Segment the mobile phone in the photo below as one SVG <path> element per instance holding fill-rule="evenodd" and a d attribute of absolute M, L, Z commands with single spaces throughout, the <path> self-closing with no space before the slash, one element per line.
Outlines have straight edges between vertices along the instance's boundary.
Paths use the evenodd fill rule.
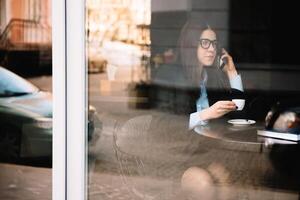
<path fill-rule="evenodd" d="M 223 58 L 221 57 L 225 54 L 222 53 L 222 48 L 220 48 L 219 51 L 218 56 L 219 54 L 218 59 L 218 68 L 221 70 L 223 70 L 224 67 L 227 63 L 227 58 Z"/>
<path fill-rule="evenodd" d="M 227 63 L 227 59 L 225 58 L 220 58 L 223 56 L 220 56 L 219 61 L 219 67 L 218 65 L 219 69 L 223 70 L 224 67 Z"/>

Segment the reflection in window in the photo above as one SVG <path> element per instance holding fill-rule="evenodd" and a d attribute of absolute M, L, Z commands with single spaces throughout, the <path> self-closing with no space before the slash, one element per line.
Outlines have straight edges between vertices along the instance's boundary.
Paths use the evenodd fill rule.
<path fill-rule="evenodd" d="M 294 162 L 299 152 L 298 141 L 284 141 L 257 135 L 257 130 L 265 130 L 265 116 L 276 116 L 271 120 L 275 121 L 283 108 L 277 102 L 288 107 L 299 106 L 300 88 L 298 83 L 299 70 L 290 71 L 273 67 L 277 65 L 273 34 L 269 30 L 277 16 L 273 13 L 274 8 L 268 0 L 258 3 L 252 1 L 242 5 L 236 1 L 187 1 L 183 0 L 121 1 L 94 1 L 87 2 L 87 37 L 89 72 L 89 104 L 94 107 L 95 120 L 93 135 L 89 135 L 92 141 L 89 146 L 89 199 L 150 199 L 154 200 L 169 199 L 252 199 L 299 198 L 299 164 Z M 244 89 L 245 104 L 242 111 L 234 111 L 218 119 L 211 119 L 207 125 L 194 130 L 188 130 L 189 114 L 196 111 L 196 102 L 200 95 L 200 83 L 192 84 L 186 71 L 182 62 L 194 63 L 198 46 L 200 24 L 207 24 L 218 33 L 218 44 L 228 50 L 242 78 Z M 207 69 L 209 78 L 206 88 L 210 106 L 216 100 L 232 100 L 234 90 L 226 91 L 218 86 L 218 76 L 212 76 L 214 71 L 224 73 L 217 68 Z M 182 45 L 180 36 L 186 33 L 188 39 L 196 43 Z M 289 126 L 297 124 L 295 116 Z M 291 109 L 294 117 L 299 109 Z M 283 61 L 283 66 L 289 65 L 289 61 Z M 237 126 L 236 122 L 243 122 L 242 126 Z M 180 51 L 183 47 L 185 56 Z"/>
<path fill-rule="evenodd" d="M 34 200 L 39 199 L 51 199 L 52 163 L 52 96 L 51 92 L 52 88 L 52 43 L 51 0 L 0 0 L 0 175 L 1 179 L 0 190 L 0 199 L 30 199 Z"/>
<path fill-rule="evenodd" d="M 119 65 L 126 65 L 131 68 L 131 73 L 140 73 L 140 68 L 136 66 L 143 64 L 145 59 L 149 58 L 149 54 L 150 34 L 149 29 L 150 19 L 150 0 L 144 1 L 135 0 L 121 1 L 120 0 L 108 1 L 91 0 L 87 2 L 87 22 L 89 65 L 89 71 L 104 71 L 107 67 L 108 77 L 110 80 L 114 79 L 115 74 Z M 130 80 L 145 78 L 145 77 L 134 76 L 129 79 Z M 98 70 L 94 68 L 99 68 Z"/>

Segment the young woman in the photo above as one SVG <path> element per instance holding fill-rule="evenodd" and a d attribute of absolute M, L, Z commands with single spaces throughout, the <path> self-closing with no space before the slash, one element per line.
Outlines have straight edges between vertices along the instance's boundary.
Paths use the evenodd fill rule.
<path fill-rule="evenodd" d="M 236 110 L 236 105 L 231 100 L 220 100 L 210 106 L 208 102 L 208 97 L 206 89 L 207 81 L 210 77 L 207 76 L 206 68 L 218 68 L 221 70 L 214 70 L 218 73 L 221 73 L 229 78 L 230 87 L 243 92 L 243 88 L 241 78 L 237 71 L 232 58 L 225 49 L 219 49 L 219 43 L 216 32 L 207 25 L 202 29 L 197 26 L 191 26 L 191 24 L 186 24 L 181 34 L 181 59 L 189 77 L 187 78 L 200 87 L 200 96 L 196 103 L 197 111 L 190 114 L 189 126 L 190 130 L 199 125 L 206 125 L 208 120 L 218 118 L 232 111 Z M 219 83 L 225 87 L 225 82 L 222 75 L 212 77 L 218 80 L 211 80 Z M 219 60 L 223 60 L 225 66 L 219 67 L 220 63 Z"/>
<path fill-rule="evenodd" d="M 232 58 L 225 49 L 220 48 L 216 31 L 206 25 L 197 24 L 193 24 L 190 22 L 185 25 L 181 33 L 180 46 L 181 52 L 180 52 L 182 64 L 186 70 L 187 78 L 195 87 L 200 87 L 200 96 L 196 103 L 197 111 L 190 114 L 189 125 L 189 129 L 193 129 L 197 126 L 203 126 L 207 124 L 208 120 L 221 117 L 228 113 L 237 109 L 235 103 L 227 99 L 231 99 L 229 95 L 227 98 L 215 101 L 215 104 L 209 105 L 208 95 L 206 90 L 208 82 L 213 85 L 218 89 L 230 91 L 234 88 L 235 89 L 242 93 L 243 89 L 241 77 L 238 73 Z M 226 169 L 221 166 L 223 165 L 213 164 L 214 167 L 209 167 L 205 169 L 197 167 L 190 167 L 184 172 L 181 181 L 181 185 L 184 192 L 188 195 L 189 199 L 216 199 L 218 195 L 225 195 L 219 190 L 217 191 L 222 193 L 218 194 L 215 186 L 214 185 L 214 178 L 218 178 L 218 182 L 228 177 Z M 225 64 L 221 65 L 220 60 Z"/>

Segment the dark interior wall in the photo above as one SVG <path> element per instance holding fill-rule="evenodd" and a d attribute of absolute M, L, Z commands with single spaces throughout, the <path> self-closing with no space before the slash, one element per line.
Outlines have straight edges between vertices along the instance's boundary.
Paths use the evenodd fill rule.
<path fill-rule="evenodd" d="M 230 36 L 230 48 L 235 57 L 238 62 L 257 63 L 265 63 L 272 64 L 273 68 L 277 68 L 281 65 L 291 65 L 296 66 L 300 69 L 300 61 L 298 58 L 298 51 L 294 48 L 299 46 L 300 40 L 299 33 L 299 29 L 295 26 L 300 15 L 296 1 L 284 1 L 284 2 L 268 0 L 245 0 L 241 1 L 237 0 L 230 0 Z"/>
<path fill-rule="evenodd" d="M 176 50 L 177 48 L 177 44 L 181 29 L 187 21 L 188 13 L 187 11 L 169 11 L 167 12 L 152 12 L 151 17 L 150 36 L 151 34 L 151 55 L 153 56 L 157 54 L 161 54 L 165 52 L 167 50 L 171 48 Z"/>
<path fill-rule="evenodd" d="M 270 36 L 270 31 L 272 19 L 270 3 L 273 1 L 267 0 L 262 1 L 256 0 L 244 0 L 246 1 L 230 0 L 230 35 L 229 34 L 230 41 L 230 49 L 235 58 L 237 62 L 265 63 L 270 63 L 271 59 L 271 54 L 272 46 L 271 48 L 272 38 L 268 36 Z"/>
<path fill-rule="evenodd" d="M 246 89 L 265 91 L 270 91 L 280 93 L 289 92 L 291 91 L 300 93 L 300 85 L 298 80 L 300 76 L 300 62 L 297 48 L 300 42 L 300 35 L 297 27 L 297 20 L 300 16 L 296 2 L 288 0 L 283 2 L 268 0 L 245 0 L 241 1 L 237 0 L 231 0 L 229 6 L 230 6 L 229 25 L 229 41 L 230 51 L 233 56 L 238 68 L 242 74 Z M 299 94 L 293 97 L 299 97 Z"/>

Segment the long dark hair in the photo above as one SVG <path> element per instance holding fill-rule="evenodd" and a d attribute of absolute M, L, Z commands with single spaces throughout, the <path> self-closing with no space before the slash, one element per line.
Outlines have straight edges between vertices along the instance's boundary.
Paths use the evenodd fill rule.
<path fill-rule="evenodd" d="M 210 29 L 214 31 L 217 36 L 217 32 L 213 29 L 205 22 L 199 22 L 195 20 L 188 20 L 183 27 L 181 31 L 178 44 L 180 52 L 180 56 L 179 57 L 183 68 L 185 72 L 186 79 L 189 81 L 192 86 L 199 86 L 202 82 L 208 78 L 208 82 L 212 82 L 214 86 L 220 89 L 224 89 L 228 88 L 228 81 L 226 81 L 225 75 L 222 71 L 217 68 L 217 57 L 216 55 L 216 60 L 213 65 L 207 68 L 207 69 L 199 63 L 197 56 L 198 42 L 200 36 L 204 30 Z M 217 55 L 219 51 L 220 53 L 220 47 L 217 47 Z"/>

